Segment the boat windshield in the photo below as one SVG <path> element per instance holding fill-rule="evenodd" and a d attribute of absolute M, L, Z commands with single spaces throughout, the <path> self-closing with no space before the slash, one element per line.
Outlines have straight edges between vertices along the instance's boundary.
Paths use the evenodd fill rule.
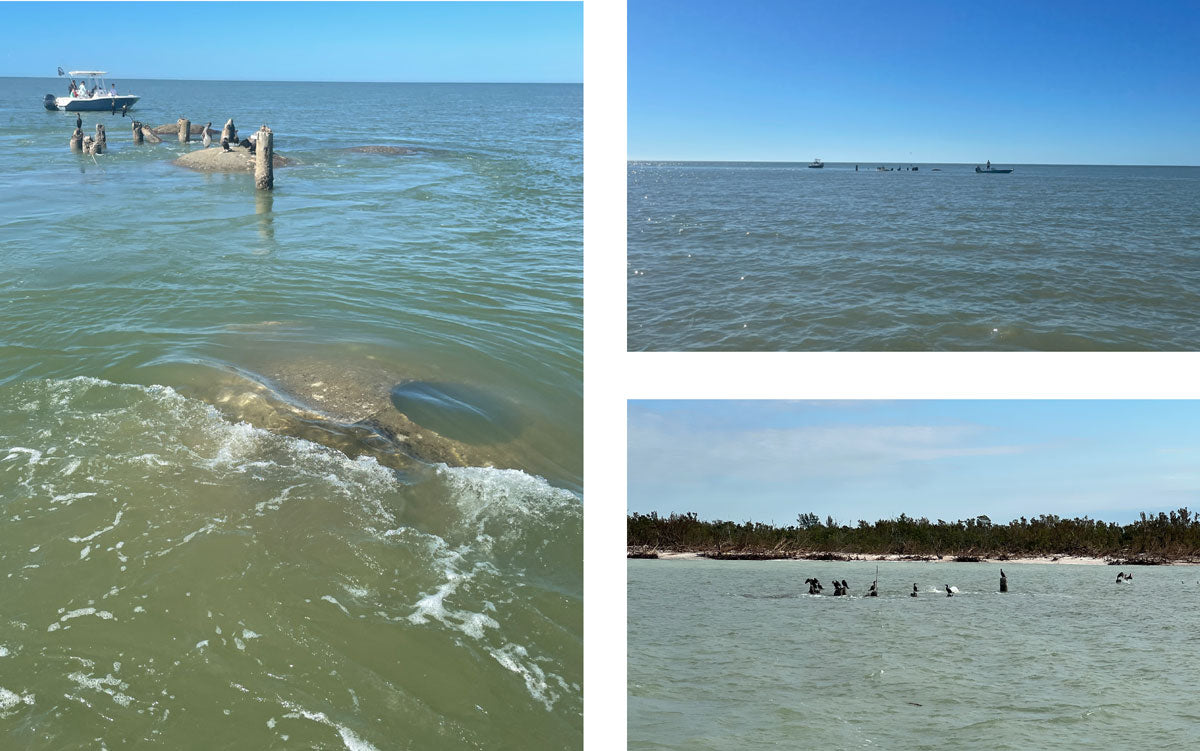
<path fill-rule="evenodd" d="M 100 96 L 112 96 L 116 94 L 114 85 L 110 91 L 105 79 L 107 72 L 97 71 L 70 71 L 69 75 L 72 77 L 69 92 L 72 97 L 81 98 L 94 98 Z"/>

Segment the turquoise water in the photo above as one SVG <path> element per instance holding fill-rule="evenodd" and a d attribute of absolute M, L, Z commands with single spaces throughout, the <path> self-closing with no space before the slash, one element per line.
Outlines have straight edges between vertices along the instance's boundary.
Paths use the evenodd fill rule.
<path fill-rule="evenodd" d="M 1195 567 L 1134 567 L 1134 581 L 1115 585 L 1115 566 L 1004 564 L 1010 592 L 998 593 L 1000 566 L 992 564 L 881 562 L 631 560 L 628 564 L 628 747 L 639 751 L 796 748 L 848 749 L 891 748 L 942 750 L 1141 748 L 1186 749 L 1199 741 L 1200 711 L 1195 705 L 1191 669 L 1200 658 L 1196 626 L 1200 613 L 1200 570 Z M 821 579 L 827 594 L 808 596 L 804 578 Z M 830 597 L 834 577 L 849 583 L 849 597 Z M 863 597 L 878 567 L 879 597 Z M 945 597 L 945 584 L 958 588 L 956 596 Z M 919 597 L 908 596 L 917 582 Z"/>
<path fill-rule="evenodd" d="M 819 171 L 803 164 L 630 162 L 628 166 L 628 349 L 633 350 L 819 351 L 838 350 L 1195 350 L 1200 337 L 1196 314 L 1200 300 L 1200 168 L 1019 165 L 1008 175 L 978 175 L 969 164 L 921 164 L 918 171 L 876 172 L 875 165 L 831 164 Z"/>
<path fill-rule="evenodd" d="M 23 748 L 90 748 L 152 743 L 187 749 L 247 745 L 264 748 L 579 748 L 582 742 L 582 88 L 574 85 L 463 85 L 120 81 L 117 87 L 144 97 L 132 114 L 149 125 L 234 121 L 245 134 L 266 122 L 291 166 L 276 170 L 274 192 L 256 192 L 250 174 L 199 174 L 171 163 L 199 143 L 133 146 L 127 118 L 83 114 L 85 132 L 105 122 L 110 151 L 94 160 L 66 149 L 75 115 L 45 112 L 39 102 L 61 79 L 0 79 L 0 503 L 6 522 L 0 530 L 0 732 Z M 360 146 L 404 146 L 400 154 L 353 151 Z"/>

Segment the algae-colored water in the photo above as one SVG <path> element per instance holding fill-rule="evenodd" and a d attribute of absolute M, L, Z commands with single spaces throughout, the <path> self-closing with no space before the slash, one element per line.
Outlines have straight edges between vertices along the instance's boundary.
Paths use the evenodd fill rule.
<path fill-rule="evenodd" d="M 234 120 L 246 132 L 266 122 L 293 165 L 277 171 L 275 191 L 256 194 L 250 175 L 199 174 L 170 164 L 189 144 L 133 145 L 123 118 L 83 114 L 86 131 L 103 117 L 111 151 L 94 162 L 65 148 L 75 116 L 40 110 L 39 99 L 57 80 L 0 79 L 0 596 L 0 733 L 19 748 L 216 747 L 297 748 L 579 748 L 582 742 L 582 515 L 581 402 L 582 93 L 580 86 L 339 84 L 142 81 L 120 82 L 143 97 L 135 115 L 149 124 Z M 463 406 L 406 415 L 392 397 L 432 383 Z M 405 147 L 397 153 L 349 150 L 379 145 Z"/>

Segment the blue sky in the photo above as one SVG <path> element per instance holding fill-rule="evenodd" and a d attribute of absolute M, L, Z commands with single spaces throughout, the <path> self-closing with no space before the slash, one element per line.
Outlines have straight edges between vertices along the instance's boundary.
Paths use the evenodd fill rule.
<path fill-rule="evenodd" d="M 0 7 L 0 76 L 54 76 L 58 65 L 67 69 L 98 68 L 112 72 L 114 78 L 163 78 L 167 79 L 439 82 L 582 82 L 583 3 L 492 2 L 373 3 L 17 3 L 1 2 Z M 262 28 L 273 28 L 273 34 L 260 35 Z"/>
<path fill-rule="evenodd" d="M 986 514 L 996 523 L 1045 514 L 1129 522 L 1141 512 L 1200 507 L 1200 401 L 1094 401 L 1054 400 L 793 402 L 783 401 L 679 401 L 630 401 L 628 411 L 628 511 L 669 513 L 695 511 L 703 518 L 792 524 L 799 513 L 810 512 L 846 523 L 907 515 L 951 521 Z"/>
<path fill-rule="evenodd" d="M 965 162 L 1200 165 L 1200 1 L 1182 0 L 1135 3 L 1106 0 L 939 0 L 831 2 L 827 0 L 628 0 L 629 152 L 630 159 L 786 161 Z"/>

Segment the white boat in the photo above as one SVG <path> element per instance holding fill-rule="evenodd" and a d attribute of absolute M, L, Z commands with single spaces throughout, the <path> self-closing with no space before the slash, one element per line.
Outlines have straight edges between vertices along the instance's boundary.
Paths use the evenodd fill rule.
<path fill-rule="evenodd" d="M 79 82 L 72 93 L 66 96 L 45 95 L 43 102 L 45 109 L 53 111 L 117 111 L 127 107 L 131 108 L 141 97 L 131 94 L 116 94 L 115 85 L 110 89 L 105 80 L 106 71 L 70 71 L 69 75 L 74 79 L 78 78 Z"/>
<path fill-rule="evenodd" d="M 807 166 L 810 168 L 823 168 L 824 165 L 821 159 L 817 158 Z"/>

